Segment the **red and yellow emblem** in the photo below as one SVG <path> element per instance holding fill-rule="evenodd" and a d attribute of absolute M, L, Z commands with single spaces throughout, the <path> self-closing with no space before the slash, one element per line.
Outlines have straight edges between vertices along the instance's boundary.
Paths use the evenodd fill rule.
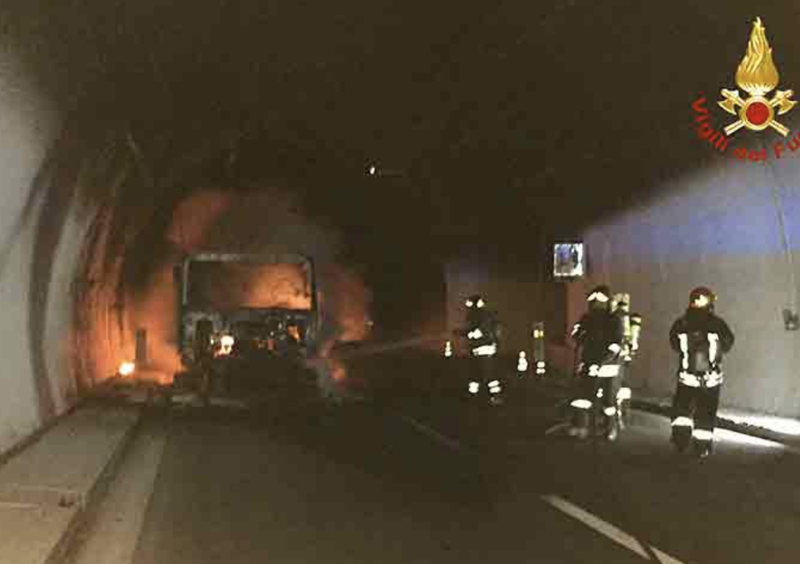
<path fill-rule="evenodd" d="M 797 102 L 791 99 L 793 90 L 777 90 L 771 100 L 765 96 L 779 85 L 779 75 L 772 59 L 772 50 L 767 41 L 764 26 L 758 17 L 753 26 L 746 53 L 739 66 L 736 75 L 736 84 L 750 95 L 747 99 L 743 99 L 737 90 L 722 89 L 721 94 L 725 98 L 717 103 L 730 114 L 737 115 L 739 119 L 723 129 L 728 136 L 744 127 L 753 131 L 761 131 L 770 127 L 784 136 L 788 136 L 789 130 L 775 119 L 776 114 L 783 115 L 792 109 Z"/>

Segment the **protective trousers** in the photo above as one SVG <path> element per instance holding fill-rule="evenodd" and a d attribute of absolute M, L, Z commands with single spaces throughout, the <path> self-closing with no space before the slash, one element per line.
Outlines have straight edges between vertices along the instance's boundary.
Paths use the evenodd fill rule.
<path fill-rule="evenodd" d="M 600 377 L 583 374 L 579 377 L 577 398 L 572 401 L 571 405 L 575 410 L 574 414 L 575 426 L 584 426 L 588 421 L 588 415 L 595 402 L 599 401 L 602 406 L 605 417 L 605 425 L 608 430 L 613 424 L 617 413 L 616 400 L 618 385 L 618 377 Z"/>
<path fill-rule="evenodd" d="M 676 391 L 673 402 L 673 415 L 672 422 L 673 432 L 678 427 L 692 427 L 692 436 L 695 440 L 705 443 L 712 443 L 720 395 L 721 385 L 708 388 L 704 387 L 693 387 L 679 382 Z"/>
<path fill-rule="evenodd" d="M 476 356 L 470 359 L 470 373 L 471 377 L 470 390 L 471 394 L 486 394 L 490 397 L 498 395 L 502 390 L 502 385 L 500 381 L 496 376 L 495 363 L 495 356 Z"/>

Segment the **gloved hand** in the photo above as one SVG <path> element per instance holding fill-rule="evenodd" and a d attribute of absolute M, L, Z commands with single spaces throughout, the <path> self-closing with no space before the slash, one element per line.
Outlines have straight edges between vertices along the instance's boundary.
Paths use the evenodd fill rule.
<path fill-rule="evenodd" d="M 613 343 L 609 345 L 605 355 L 602 361 L 603 364 L 616 362 L 618 360 L 622 350 L 622 348 L 618 343 Z"/>
<path fill-rule="evenodd" d="M 719 386 L 722 382 L 723 377 L 722 374 L 716 371 L 712 371 L 705 374 L 704 381 L 705 386 L 709 388 Z"/>
<path fill-rule="evenodd" d="M 600 365 L 596 364 L 593 364 L 589 366 L 588 376 L 592 377 L 596 377 L 599 375 L 599 371 Z"/>

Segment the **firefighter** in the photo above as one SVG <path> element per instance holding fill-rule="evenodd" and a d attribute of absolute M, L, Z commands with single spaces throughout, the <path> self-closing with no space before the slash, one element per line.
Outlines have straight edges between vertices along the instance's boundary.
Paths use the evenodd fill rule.
<path fill-rule="evenodd" d="M 615 295 L 612 301 L 612 310 L 618 321 L 622 335 L 622 350 L 620 356 L 620 376 L 614 379 L 616 383 L 614 392 L 617 404 L 617 418 L 620 429 L 626 425 L 625 416 L 628 412 L 629 404 L 632 396 L 631 391 L 631 366 L 633 359 L 638 351 L 641 326 L 641 316 L 636 313 L 630 313 L 630 294 L 620 293 Z"/>
<path fill-rule="evenodd" d="M 677 386 L 673 402 L 672 431 L 672 441 L 679 451 L 684 451 L 692 442 L 695 453 L 702 458 L 712 453 L 713 437 L 723 377 L 722 359 L 724 354 L 730 351 L 734 343 L 734 335 L 725 321 L 713 312 L 717 298 L 713 291 L 705 287 L 697 287 L 690 293 L 688 310 L 672 325 L 669 335 L 671 348 L 680 354 Z"/>
<path fill-rule="evenodd" d="M 602 430 L 607 440 L 616 440 L 618 434 L 615 380 L 620 375 L 620 359 L 623 337 L 618 317 L 611 310 L 611 294 L 608 286 L 602 285 L 592 289 L 587 298 L 588 310 L 574 327 L 571 336 L 580 350 L 580 360 L 578 366 L 578 394 L 570 404 L 573 409 L 573 419 L 569 434 L 584 439 L 588 434 L 588 424 L 591 410 L 599 399 L 603 405 Z"/>
<path fill-rule="evenodd" d="M 466 310 L 466 328 L 462 333 L 467 339 L 467 346 L 470 356 L 480 368 L 472 375 L 474 376 L 469 383 L 468 390 L 471 395 L 477 395 L 483 392 L 487 393 L 491 404 L 501 403 L 502 384 L 496 374 L 495 367 L 495 360 L 498 350 L 500 329 L 495 314 L 488 310 L 486 301 L 480 294 L 470 296 L 465 302 Z"/>

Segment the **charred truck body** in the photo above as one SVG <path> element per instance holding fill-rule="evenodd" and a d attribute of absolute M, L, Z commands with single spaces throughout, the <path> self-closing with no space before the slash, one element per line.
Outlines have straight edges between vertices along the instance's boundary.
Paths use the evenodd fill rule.
<path fill-rule="evenodd" d="M 256 254 L 220 253 L 201 253 L 188 256 L 176 270 L 179 310 L 178 345 L 183 369 L 175 378 L 175 386 L 197 388 L 206 395 L 220 386 L 226 391 L 238 380 L 257 379 L 271 384 L 282 383 L 301 376 L 303 359 L 315 353 L 320 322 L 314 261 L 304 255 L 285 253 Z"/>

